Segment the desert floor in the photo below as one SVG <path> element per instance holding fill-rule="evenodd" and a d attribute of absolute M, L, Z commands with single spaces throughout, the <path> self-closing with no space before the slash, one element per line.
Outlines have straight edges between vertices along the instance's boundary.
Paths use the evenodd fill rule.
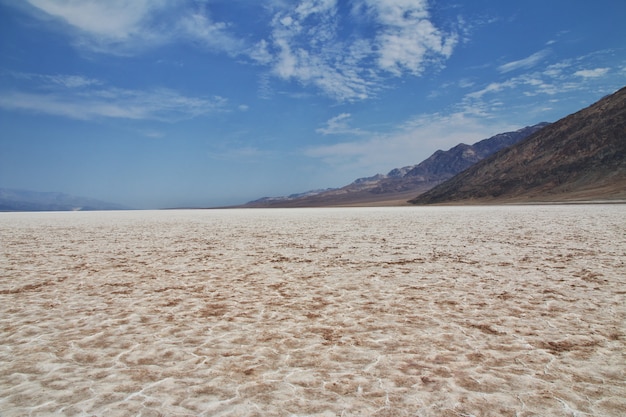
<path fill-rule="evenodd" d="M 0 416 L 58 415 L 79 416 L 306 416 L 626 416 L 626 205 L 606 205 L 161 211 L 34 213 L 0 213 Z"/>

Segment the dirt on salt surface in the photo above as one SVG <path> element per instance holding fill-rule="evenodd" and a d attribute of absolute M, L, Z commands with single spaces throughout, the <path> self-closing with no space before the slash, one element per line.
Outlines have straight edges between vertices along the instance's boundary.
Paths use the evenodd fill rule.
<path fill-rule="evenodd" d="M 77 416 L 337 416 L 626 416 L 626 205 L 591 205 L 587 206 L 545 206 L 109 212 L 71 213 L 1 213 L 0 221 L 0 416 L 58 415 Z"/>

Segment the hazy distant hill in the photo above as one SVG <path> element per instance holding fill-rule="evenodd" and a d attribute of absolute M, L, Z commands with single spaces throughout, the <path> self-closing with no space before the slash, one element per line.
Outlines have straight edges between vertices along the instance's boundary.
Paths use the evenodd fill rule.
<path fill-rule="evenodd" d="M 379 205 L 387 204 L 391 205 L 402 204 L 419 193 L 430 189 L 497 151 L 518 142 L 548 125 L 548 123 L 540 123 L 535 125 L 512 132 L 503 133 L 470 145 L 462 143 L 446 151 L 439 150 L 427 159 L 416 165 L 393 169 L 387 175 L 377 174 L 371 177 L 359 178 L 352 183 L 341 188 L 335 189 L 318 190 L 282 197 L 267 197 L 247 203 L 245 207 L 311 207 L 320 206 L 374 204 Z"/>
<path fill-rule="evenodd" d="M 67 194 L 52 192 L 36 192 L 24 190 L 4 189 L 0 187 L 0 211 L 56 211 L 119 210 L 129 208 L 120 205 L 82 197 L 72 196 Z"/>
<path fill-rule="evenodd" d="M 505 149 L 480 162 L 446 182 L 410 201 L 415 204 L 424 204 L 458 202 L 486 202 L 563 201 L 610 199 L 626 199 L 626 87 L 617 92 L 578 112 L 559 120 L 515 145 Z"/>

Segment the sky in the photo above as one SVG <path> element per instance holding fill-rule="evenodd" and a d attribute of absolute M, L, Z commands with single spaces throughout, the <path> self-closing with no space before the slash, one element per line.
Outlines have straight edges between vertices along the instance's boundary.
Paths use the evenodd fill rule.
<path fill-rule="evenodd" d="M 626 2 L 622 0 L 445 0 L 0 0 L 0 187 L 65 193 L 104 200 L 136 208 L 211 207 L 242 203 L 266 196 L 275 196 L 346 185 L 356 179 L 419 163 L 437 150 L 476 141 L 543 121 L 553 122 L 586 106 L 626 85 Z"/>

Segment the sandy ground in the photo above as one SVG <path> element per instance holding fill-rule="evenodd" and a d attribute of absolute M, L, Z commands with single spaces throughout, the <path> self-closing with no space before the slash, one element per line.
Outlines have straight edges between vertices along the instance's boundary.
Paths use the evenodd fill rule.
<path fill-rule="evenodd" d="M 467 207 L 172 211 L 148 212 L 0 213 L 0 413 L 2 417 L 35 415 L 102 416 L 306 416 L 626 416 L 626 205 Z"/>

